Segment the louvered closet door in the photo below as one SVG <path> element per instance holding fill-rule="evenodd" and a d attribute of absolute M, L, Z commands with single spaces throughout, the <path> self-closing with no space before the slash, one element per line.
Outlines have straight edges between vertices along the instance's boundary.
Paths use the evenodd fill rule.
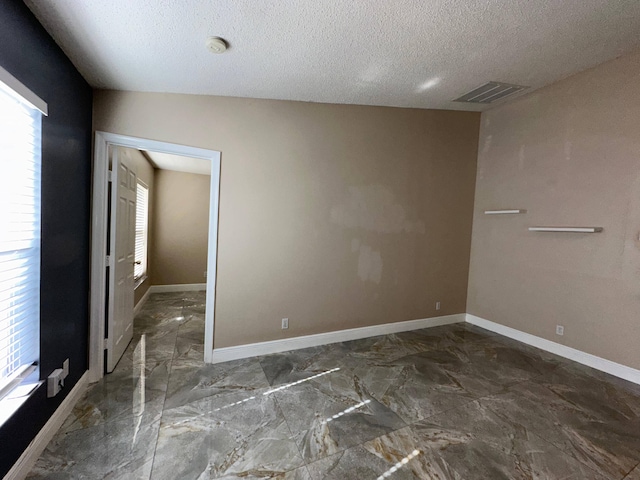
<path fill-rule="evenodd" d="M 137 183 L 137 176 L 120 150 L 116 147 L 112 153 L 112 198 L 111 241 L 110 303 L 108 323 L 107 362 L 107 372 L 112 372 L 133 336 L 134 278 L 135 252 L 136 189 Z"/>

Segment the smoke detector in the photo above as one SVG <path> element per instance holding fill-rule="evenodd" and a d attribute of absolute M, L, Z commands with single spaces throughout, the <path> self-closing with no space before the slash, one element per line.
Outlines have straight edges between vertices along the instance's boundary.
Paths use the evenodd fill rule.
<path fill-rule="evenodd" d="M 453 100 L 455 102 L 489 104 L 498 100 L 530 88 L 525 86 L 509 84 L 500 82 L 491 81 Z"/>
<path fill-rule="evenodd" d="M 227 48 L 227 44 L 225 40 L 219 37 L 212 36 L 207 39 L 206 45 L 210 52 L 217 54 L 220 54 L 226 51 Z"/>

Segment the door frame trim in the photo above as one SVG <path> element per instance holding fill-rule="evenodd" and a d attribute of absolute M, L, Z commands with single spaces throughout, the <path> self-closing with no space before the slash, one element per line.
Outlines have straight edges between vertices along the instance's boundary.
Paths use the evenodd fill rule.
<path fill-rule="evenodd" d="M 200 158 L 211 161 L 211 180 L 206 295 L 204 354 L 204 361 L 211 364 L 213 360 L 217 255 L 221 161 L 221 155 L 218 151 L 123 135 L 96 130 L 94 148 L 92 209 L 91 228 L 91 272 L 89 326 L 89 382 L 95 382 L 103 378 L 104 366 L 104 345 L 106 286 L 106 241 L 108 202 L 108 149 L 111 145 Z"/>

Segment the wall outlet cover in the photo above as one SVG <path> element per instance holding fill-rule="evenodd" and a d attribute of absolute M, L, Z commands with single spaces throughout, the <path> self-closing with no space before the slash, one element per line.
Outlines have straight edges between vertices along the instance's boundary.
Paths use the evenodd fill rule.
<path fill-rule="evenodd" d="M 289 319 L 287 318 L 283 318 L 282 321 L 282 329 L 288 329 L 289 327 Z"/>
<path fill-rule="evenodd" d="M 60 368 L 55 370 L 47 377 L 47 397 L 50 398 L 56 396 L 61 390 L 64 384 L 63 381 L 63 370 Z"/>
<path fill-rule="evenodd" d="M 564 327 L 561 325 L 557 325 L 556 328 L 556 334 L 562 336 L 564 333 Z"/>

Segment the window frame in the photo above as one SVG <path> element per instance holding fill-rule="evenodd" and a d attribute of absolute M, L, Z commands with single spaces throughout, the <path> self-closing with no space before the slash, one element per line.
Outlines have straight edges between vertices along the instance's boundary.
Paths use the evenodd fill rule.
<path fill-rule="evenodd" d="M 144 282 L 148 276 L 148 249 L 149 225 L 150 187 L 143 181 L 137 178 L 136 187 L 136 220 L 134 246 L 134 254 L 137 253 L 138 225 L 139 198 L 138 189 L 141 187 L 146 190 L 146 201 L 145 210 L 144 229 L 142 233 L 143 241 L 143 258 L 139 259 L 135 254 L 133 259 L 136 263 L 134 266 L 134 288 L 136 288 Z M 135 275 L 135 271 L 138 261 L 141 261 L 141 272 L 139 275 Z"/>
<path fill-rule="evenodd" d="M 0 384 L 3 388 L 0 392 L 0 426 L 23 404 L 42 382 L 39 378 L 40 374 L 40 302 L 41 276 L 40 267 L 42 256 L 42 200 L 41 196 L 42 182 L 42 138 L 43 116 L 48 116 L 48 106 L 44 101 L 2 67 L 0 65 L 0 92 L 14 98 L 33 113 L 39 112 L 37 119 L 38 125 L 30 132 L 29 139 L 39 139 L 39 143 L 35 148 L 29 161 L 34 162 L 38 177 L 33 180 L 35 184 L 33 192 L 33 200 L 39 202 L 36 206 L 37 218 L 37 226 L 33 238 L 27 237 L 31 242 L 35 242 L 37 246 L 37 257 L 32 260 L 37 262 L 37 273 L 30 271 L 21 275 L 37 275 L 37 294 L 33 294 L 38 303 L 34 314 L 36 327 L 30 327 L 35 338 L 32 342 L 35 346 L 35 359 L 26 363 L 24 357 L 19 366 L 11 371 L 4 381 Z M 10 345 L 14 345 L 18 340 L 14 338 Z M 12 313 L 8 318 L 12 318 L 16 313 Z M 12 281 L 13 277 L 9 276 L 7 280 Z M 32 318 L 30 325 L 34 322 Z"/>

